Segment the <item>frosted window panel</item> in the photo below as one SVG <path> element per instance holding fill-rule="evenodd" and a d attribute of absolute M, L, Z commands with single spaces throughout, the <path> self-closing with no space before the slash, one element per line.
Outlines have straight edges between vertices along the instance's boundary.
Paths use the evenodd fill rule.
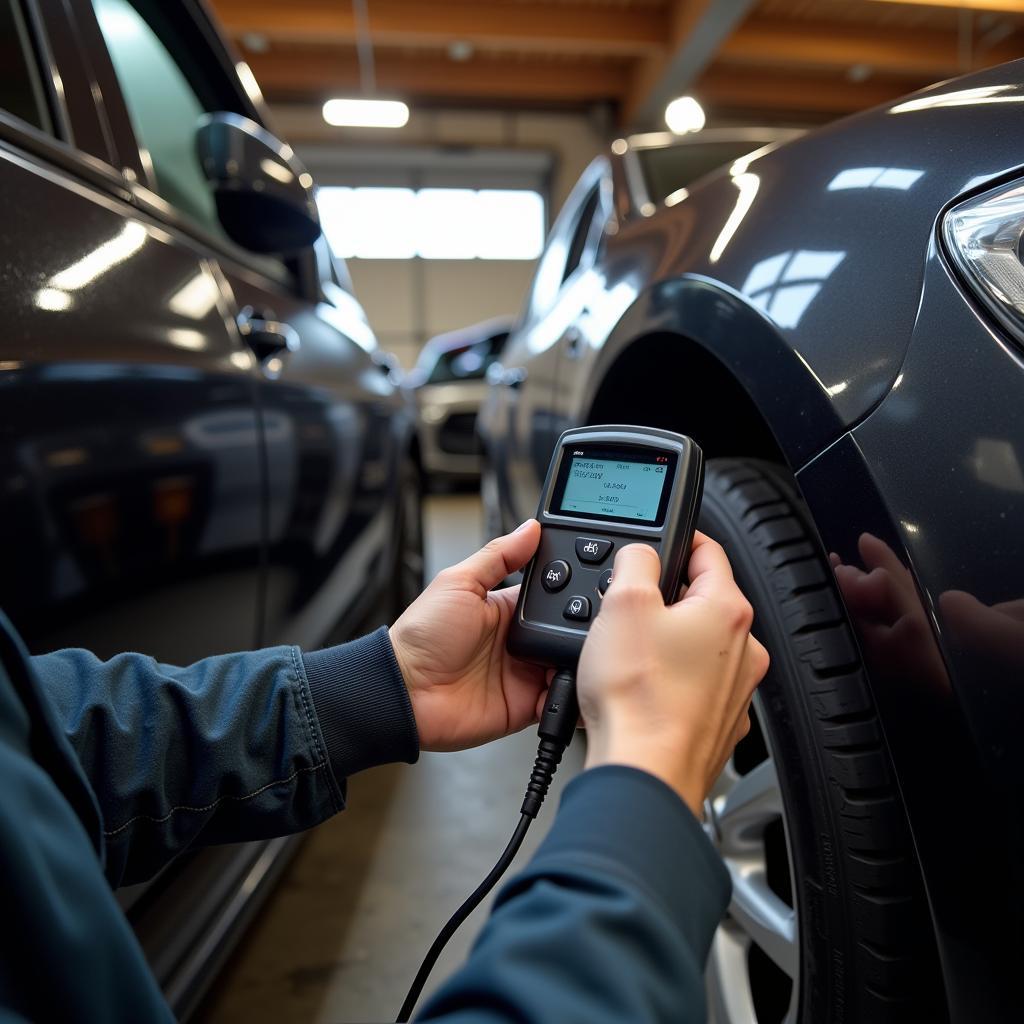
<path fill-rule="evenodd" d="M 539 256 L 543 248 L 545 228 L 544 221 L 544 204 L 541 195 L 532 191 L 494 190 L 481 190 L 479 194 L 478 218 L 481 229 L 477 255 L 485 259 L 509 259 L 532 260 Z"/>
<path fill-rule="evenodd" d="M 414 231 L 416 216 L 416 195 L 412 189 L 362 187 L 355 190 L 353 206 L 350 212 L 352 219 L 351 229 L 354 240 L 354 256 L 360 258 L 378 258 L 399 259 L 410 258 L 416 254 Z"/>
<path fill-rule="evenodd" d="M 417 196 L 417 252 L 421 257 L 431 259 L 473 259 L 477 254 L 478 236 L 487 227 L 480 223 L 478 211 L 478 193 L 473 190 L 452 188 L 442 189 L 427 188 L 420 190 Z"/>
<path fill-rule="evenodd" d="M 355 240 L 351 230 L 352 216 L 351 212 L 354 205 L 354 189 L 345 187 L 323 187 L 317 191 L 317 200 L 322 230 L 334 254 L 343 259 L 352 258 L 355 254 Z"/>

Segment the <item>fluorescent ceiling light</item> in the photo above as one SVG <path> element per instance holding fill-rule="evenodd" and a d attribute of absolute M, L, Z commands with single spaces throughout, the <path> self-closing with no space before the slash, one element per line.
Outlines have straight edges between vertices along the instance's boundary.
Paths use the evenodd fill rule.
<path fill-rule="evenodd" d="M 699 102 L 693 96 L 683 96 L 675 99 L 668 104 L 665 111 L 665 121 L 670 130 L 676 134 L 684 134 L 701 130 L 705 124 L 705 114 Z"/>
<path fill-rule="evenodd" d="M 323 107 L 323 117 L 327 123 L 334 126 L 396 128 L 403 127 L 409 120 L 409 108 L 404 102 L 393 100 L 335 98 L 327 101 Z"/>

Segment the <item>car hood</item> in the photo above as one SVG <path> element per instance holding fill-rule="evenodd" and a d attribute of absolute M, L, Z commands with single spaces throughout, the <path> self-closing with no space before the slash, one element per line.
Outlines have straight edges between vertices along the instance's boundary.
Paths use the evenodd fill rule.
<path fill-rule="evenodd" d="M 632 249 L 633 266 L 648 261 L 640 277 L 650 283 L 695 273 L 726 285 L 760 309 L 815 377 L 845 425 L 851 425 L 874 407 L 895 381 L 915 322 L 926 258 L 935 251 L 936 218 L 952 200 L 1024 170 L 1019 124 L 1024 102 L 1024 60 L 935 86 L 908 98 L 844 120 L 762 154 L 737 160 L 731 168 L 697 185 L 685 200 L 620 233 L 615 245 Z"/>

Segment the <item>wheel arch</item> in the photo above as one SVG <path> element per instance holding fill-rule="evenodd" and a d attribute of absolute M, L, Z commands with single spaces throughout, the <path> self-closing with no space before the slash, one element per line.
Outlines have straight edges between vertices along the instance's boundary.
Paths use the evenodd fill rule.
<path fill-rule="evenodd" d="M 793 474 L 846 430 L 827 394 L 813 372 L 767 318 L 741 295 L 724 285 L 698 275 L 684 275 L 676 279 L 660 282 L 641 293 L 616 324 L 602 347 L 582 396 L 582 422 L 639 422 L 693 435 L 709 457 L 744 454 L 789 466 Z"/>

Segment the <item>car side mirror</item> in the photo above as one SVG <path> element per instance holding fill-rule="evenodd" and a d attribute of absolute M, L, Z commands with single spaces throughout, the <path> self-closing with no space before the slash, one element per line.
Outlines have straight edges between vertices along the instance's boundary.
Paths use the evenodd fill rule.
<path fill-rule="evenodd" d="M 321 233 L 310 177 L 291 149 L 252 120 L 231 112 L 213 112 L 200 118 L 196 131 L 196 150 L 203 171 L 213 190 L 219 219 L 229 238 L 252 252 L 285 254 L 294 253 L 311 245 Z"/>

